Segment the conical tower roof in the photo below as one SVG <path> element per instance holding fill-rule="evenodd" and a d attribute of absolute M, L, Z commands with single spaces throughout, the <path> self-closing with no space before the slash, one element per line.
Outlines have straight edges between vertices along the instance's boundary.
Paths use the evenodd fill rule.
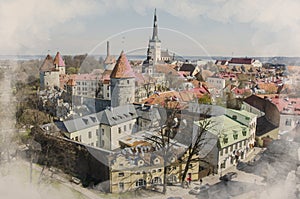
<path fill-rule="evenodd" d="M 53 71 L 55 68 L 53 63 L 53 59 L 52 56 L 51 56 L 48 54 L 45 59 L 43 63 L 40 68 L 40 71 L 46 72 L 47 71 Z"/>
<path fill-rule="evenodd" d="M 53 61 L 54 65 L 59 65 L 57 66 L 64 67 L 65 65 L 65 64 L 59 52 L 57 52 L 56 57 L 55 55 L 54 62 Z"/>
<path fill-rule="evenodd" d="M 134 73 L 132 69 L 124 52 L 122 51 L 113 70 L 110 76 L 110 78 L 133 78 L 135 77 Z"/>

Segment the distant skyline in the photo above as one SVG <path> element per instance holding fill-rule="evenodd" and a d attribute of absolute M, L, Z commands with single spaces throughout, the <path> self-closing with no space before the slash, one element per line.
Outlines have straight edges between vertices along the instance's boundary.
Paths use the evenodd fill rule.
<path fill-rule="evenodd" d="M 163 1 L 153 0 L 96 0 L 46 0 L 42 1 L 34 0 L 3 0 L 0 4 L 0 55 L 47 54 L 54 54 L 59 50 L 63 55 L 88 53 L 97 54 L 106 54 L 106 39 L 110 38 L 111 54 L 120 54 L 121 50 L 133 54 L 145 54 L 149 38 L 152 33 L 153 17 L 154 8 L 157 8 L 159 36 L 162 42 L 162 48 L 167 49 L 179 55 L 192 56 L 300 56 L 300 15 L 298 11 L 300 7 L 300 1 L 290 0 L 267 0 L 263 1 L 253 0 L 215 0 L 207 1 L 185 0 L 167 0 Z M 117 37 L 109 38 L 118 34 Z"/>

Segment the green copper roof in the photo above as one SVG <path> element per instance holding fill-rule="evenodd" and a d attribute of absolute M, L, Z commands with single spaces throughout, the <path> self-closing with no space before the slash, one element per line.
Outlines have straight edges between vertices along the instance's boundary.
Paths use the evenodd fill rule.
<path fill-rule="evenodd" d="M 220 115 L 222 116 L 212 117 L 207 120 L 211 120 L 211 124 L 207 130 L 213 134 L 218 136 L 219 138 L 219 143 L 221 148 L 223 148 L 249 138 L 250 134 L 249 133 L 249 128 L 246 126 L 225 115 Z M 198 122 L 194 122 L 195 125 L 200 126 L 200 124 L 198 124 L 204 121 L 198 121 Z"/>

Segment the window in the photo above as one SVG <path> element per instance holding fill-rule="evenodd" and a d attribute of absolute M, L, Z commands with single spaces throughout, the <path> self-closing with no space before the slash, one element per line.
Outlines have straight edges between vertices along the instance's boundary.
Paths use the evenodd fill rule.
<path fill-rule="evenodd" d="M 233 115 L 232 118 L 233 120 L 237 120 L 237 116 L 235 115 Z"/>
<path fill-rule="evenodd" d="M 107 97 L 109 97 L 109 93 L 107 93 Z"/>
<path fill-rule="evenodd" d="M 243 136 L 246 136 L 247 132 L 246 129 L 243 129 L 242 132 Z"/>
<path fill-rule="evenodd" d="M 118 133 L 121 134 L 121 130 L 122 131 L 120 126 L 118 129 Z"/>
<path fill-rule="evenodd" d="M 75 141 L 79 141 L 78 138 L 78 136 L 76 136 L 75 139 Z"/>
<path fill-rule="evenodd" d="M 154 177 L 156 178 L 152 179 L 152 184 L 161 184 L 162 182 L 161 178 L 159 177 Z"/>
<path fill-rule="evenodd" d="M 230 152 L 234 151 L 233 150 L 233 145 L 231 145 L 230 148 Z"/>
<path fill-rule="evenodd" d="M 235 140 L 238 138 L 238 134 L 237 133 L 233 134 L 234 141 Z"/>
<path fill-rule="evenodd" d="M 286 119 L 285 125 L 287 126 L 291 126 L 291 119 Z"/>
<path fill-rule="evenodd" d="M 221 149 L 220 152 L 220 156 L 223 156 L 223 149 Z"/>
<path fill-rule="evenodd" d="M 94 146 L 94 143 L 92 141 L 91 146 Z"/>
<path fill-rule="evenodd" d="M 225 150 L 225 154 L 228 154 L 228 147 L 226 147 Z"/>
<path fill-rule="evenodd" d="M 90 130 L 88 133 L 88 136 L 91 140 L 92 136 L 92 132 Z"/>
<path fill-rule="evenodd" d="M 124 173 L 122 172 L 120 173 L 118 173 L 118 177 L 124 177 Z"/>
<path fill-rule="evenodd" d="M 124 183 L 123 182 L 119 182 L 119 190 L 124 190 Z"/>
<path fill-rule="evenodd" d="M 105 144 L 104 140 L 103 139 L 101 142 L 102 148 Z"/>
<path fill-rule="evenodd" d="M 101 131 L 102 129 L 102 135 L 104 135 L 104 129 L 102 127 Z"/>
<path fill-rule="evenodd" d="M 99 131 L 100 130 L 96 129 L 96 135 L 99 136 Z"/>
<path fill-rule="evenodd" d="M 127 80 L 127 84 L 131 83 L 129 82 L 131 81 Z"/>
<path fill-rule="evenodd" d="M 143 179 L 138 179 L 140 180 L 136 181 L 136 187 L 142 187 L 146 186 L 146 181 Z"/>
<path fill-rule="evenodd" d="M 132 124 L 129 124 L 129 128 L 131 131 L 132 128 Z"/>
<path fill-rule="evenodd" d="M 239 145 L 240 149 L 242 146 L 242 142 L 240 142 Z"/>
<path fill-rule="evenodd" d="M 126 131 L 126 125 L 124 125 L 124 131 Z"/>
<path fill-rule="evenodd" d="M 107 86 L 107 90 L 109 90 L 109 86 Z"/>
<path fill-rule="evenodd" d="M 228 143 L 228 139 L 229 138 L 225 137 L 223 139 L 224 144 Z"/>
<path fill-rule="evenodd" d="M 163 169 L 158 169 L 158 172 L 161 172 L 162 170 Z"/>

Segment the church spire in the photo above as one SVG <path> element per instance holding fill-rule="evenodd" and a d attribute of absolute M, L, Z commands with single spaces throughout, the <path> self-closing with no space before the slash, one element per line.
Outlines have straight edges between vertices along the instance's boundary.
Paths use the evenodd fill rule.
<path fill-rule="evenodd" d="M 157 20 L 156 11 L 156 7 L 154 13 L 154 18 L 153 31 L 152 40 L 159 40 L 158 37 L 158 33 Z"/>

